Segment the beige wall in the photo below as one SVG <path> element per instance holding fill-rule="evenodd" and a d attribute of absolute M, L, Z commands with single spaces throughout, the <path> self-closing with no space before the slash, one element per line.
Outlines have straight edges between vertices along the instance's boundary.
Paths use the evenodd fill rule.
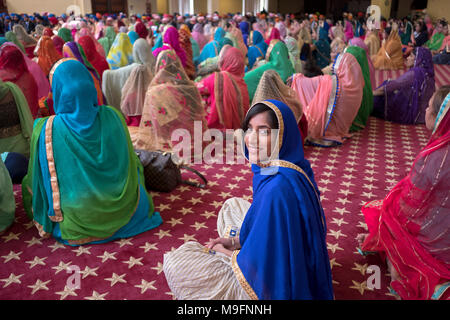
<path fill-rule="evenodd" d="M 441 18 L 446 18 L 447 21 L 450 21 L 450 1 L 448 0 L 428 0 L 427 12 L 433 20 L 434 21 L 435 21 Z"/>
<path fill-rule="evenodd" d="M 142 14 L 146 12 L 146 0 L 127 0 L 128 8 L 128 13 L 129 15 L 136 14 Z M 152 10 L 154 7 L 153 2 L 152 4 Z"/>
<path fill-rule="evenodd" d="M 157 0 L 157 8 L 156 12 L 159 13 L 163 14 L 164 13 L 168 13 L 168 8 L 169 8 L 168 4 L 168 0 Z"/>
<path fill-rule="evenodd" d="M 241 12 L 242 10 L 242 0 L 223 0 L 219 1 L 219 14 L 224 15 L 222 14 Z"/>
<path fill-rule="evenodd" d="M 387 20 L 390 16 L 391 6 L 392 0 L 387 0 L 389 1 L 383 0 L 372 0 L 371 3 L 373 5 L 377 5 L 380 7 L 381 11 L 381 16 L 385 17 Z M 387 6 L 386 4 L 387 2 Z"/>
<path fill-rule="evenodd" d="M 30 0 L 6 0 L 7 7 L 10 13 L 23 13 L 46 12 L 54 13 L 55 15 L 59 15 L 66 12 L 67 7 L 71 5 L 79 5 L 82 14 L 89 13 L 92 11 L 91 0 L 38 0 L 38 2 Z"/>
<path fill-rule="evenodd" d="M 206 14 L 207 12 L 207 0 L 194 0 L 194 11 L 196 14 L 201 13 Z"/>

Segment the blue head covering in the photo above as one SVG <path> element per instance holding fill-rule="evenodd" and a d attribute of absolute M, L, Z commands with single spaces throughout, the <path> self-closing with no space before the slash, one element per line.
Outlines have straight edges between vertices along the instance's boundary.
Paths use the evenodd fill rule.
<path fill-rule="evenodd" d="M 268 45 L 266 44 L 262 35 L 260 32 L 255 30 L 252 34 L 252 41 L 253 45 L 249 47 L 247 55 L 248 57 L 248 69 L 252 69 L 252 68 L 258 57 L 262 57 L 264 59 L 267 51 Z"/>
<path fill-rule="evenodd" d="M 226 32 L 223 28 L 220 27 L 215 30 L 214 39 L 205 45 L 200 54 L 194 61 L 196 65 L 206 60 L 206 59 L 215 57 L 219 54 L 222 47 L 226 44 L 230 44 L 230 42 L 232 46 L 232 41 L 230 41 L 226 40 L 225 36 Z"/>
<path fill-rule="evenodd" d="M 80 62 L 73 58 L 62 59 L 53 66 L 50 76 L 50 80 L 53 94 L 54 110 L 57 116 L 55 122 L 61 118 L 69 128 L 81 135 L 92 126 L 96 118 L 98 111 L 97 98 L 97 94 L 91 74 L 85 66 Z M 67 82 L 69 74 L 72 80 Z"/>
<path fill-rule="evenodd" d="M 253 177 L 253 202 L 246 215 L 241 228 L 239 237 L 242 249 L 234 252 L 232 258 L 233 269 L 242 286 L 251 298 L 268 299 L 333 299 L 331 271 L 325 238 L 326 234 L 325 219 L 313 173 L 308 161 L 304 157 L 301 136 L 293 113 L 289 107 L 277 100 L 268 100 L 261 102 L 273 110 L 277 116 L 279 127 L 279 134 L 276 142 L 279 148 L 279 160 L 273 160 L 265 165 L 252 165 Z M 244 145 L 244 153 L 249 154 Z"/>
<path fill-rule="evenodd" d="M 248 46 L 249 29 L 249 25 L 248 22 L 244 21 L 242 21 L 239 25 L 239 27 L 242 33 L 244 43 Z"/>
<path fill-rule="evenodd" d="M 217 41 L 220 47 L 221 48 L 223 46 L 223 42 L 226 34 L 225 30 L 222 28 L 220 27 L 216 29 L 214 36 L 214 40 Z M 220 48 L 219 50 L 220 53 Z"/>
<path fill-rule="evenodd" d="M 134 44 L 134 43 L 139 37 L 139 35 L 134 31 L 130 31 L 129 30 L 128 35 L 132 44 Z"/>

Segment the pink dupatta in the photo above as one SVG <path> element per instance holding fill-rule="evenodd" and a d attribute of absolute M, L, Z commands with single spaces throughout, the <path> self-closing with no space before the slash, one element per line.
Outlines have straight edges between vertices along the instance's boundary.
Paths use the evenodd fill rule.
<path fill-rule="evenodd" d="M 384 200 L 373 201 L 365 205 L 362 209 L 369 230 L 369 234 L 362 245 L 362 250 L 369 251 L 378 251 L 383 257 L 387 257 L 398 274 L 400 278 L 391 282 L 392 288 L 404 299 L 438 299 L 444 296 L 450 284 L 450 270 L 449 233 L 450 205 L 448 200 L 450 196 L 450 145 L 450 93 L 446 98 L 441 106 L 432 135 L 428 143 L 416 158 L 408 175 L 397 184 L 389 193 Z"/>
<path fill-rule="evenodd" d="M 207 103 L 210 109 L 206 117 L 209 128 L 228 129 L 239 129 L 249 107 L 249 96 L 247 86 L 243 79 L 245 67 L 244 58 L 240 50 L 229 45 L 225 45 L 222 49 L 219 56 L 219 65 L 220 71 L 214 73 L 206 78 L 197 85 L 202 94 L 207 96 Z"/>

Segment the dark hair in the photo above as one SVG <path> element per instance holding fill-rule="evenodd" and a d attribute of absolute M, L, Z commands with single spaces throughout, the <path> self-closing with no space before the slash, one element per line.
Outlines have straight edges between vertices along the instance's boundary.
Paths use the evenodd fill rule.
<path fill-rule="evenodd" d="M 445 85 L 441 87 L 436 91 L 432 105 L 432 107 L 433 113 L 437 115 L 439 112 L 441 105 L 443 102 L 445 98 L 450 91 L 450 85 Z"/>
<path fill-rule="evenodd" d="M 256 115 L 267 111 L 268 112 L 269 120 L 269 124 L 272 129 L 278 129 L 279 127 L 278 121 L 277 117 L 275 113 L 271 108 L 266 105 L 262 103 L 258 103 L 250 109 L 242 123 L 242 129 L 243 131 L 247 131 L 250 120 Z"/>

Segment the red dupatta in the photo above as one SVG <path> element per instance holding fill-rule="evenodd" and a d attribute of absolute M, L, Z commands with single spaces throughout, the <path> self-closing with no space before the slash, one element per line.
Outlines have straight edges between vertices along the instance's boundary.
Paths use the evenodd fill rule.
<path fill-rule="evenodd" d="M 366 251 L 378 251 L 389 259 L 400 278 L 391 282 L 392 288 L 404 299 L 440 299 L 445 293 L 445 284 L 449 285 L 450 275 L 450 266 L 449 237 L 448 228 L 450 224 L 450 126 L 450 94 L 448 94 L 442 105 L 436 121 L 435 128 L 427 145 L 417 156 L 407 177 L 401 180 L 390 192 L 384 200 L 371 202 L 362 207 L 369 233 L 361 248 Z"/>
<path fill-rule="evenodd" d="M 219 122 L 222 128 L 231 129 L 239 129 L 249 107 L 249 99 L 248 90 L 245 81 L 243 80 L 245 69 L 244 57 L 239 49 L 226 45 L 221 51 L 219 58 L 219 64 L 220 72 L 214 72 L 214 102 L 211 108 L 211 114 L 217 113 Z"/>
<path fill-rule="evenodd" d="M 28 68 L 22 52 L 15 46 L 5 44 L 0 47 L 0 78 L 5 82 L 11 82 L 17 85 L 21 90 L 27 100 L 31 113 L 34 118 L 37 116 L 39 108 L 38 99 L 38 87 L 34 78 Z"/>
<path fill-rule="evenodd" d="M 106 60 L 97 50 L 94 42 L 91 37 L 86 35 L 81 37 L 78 42 L 83 49 L 88 60 L 98 72 L 100 77 L 100 83 L 101 81 L 103 72 L 106 70 L 109 70 L 109 65 Z"/>

